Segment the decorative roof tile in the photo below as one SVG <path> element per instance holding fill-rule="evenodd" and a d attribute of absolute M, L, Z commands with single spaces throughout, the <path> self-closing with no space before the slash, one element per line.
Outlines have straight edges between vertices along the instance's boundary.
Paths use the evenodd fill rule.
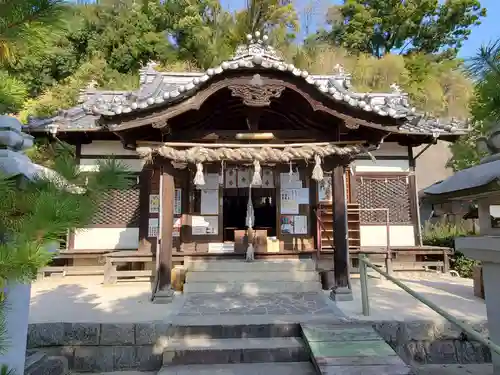
<path fill-rule="evenodd" d="M 146 65 L 140 72 L 140 88 L 136 91 L 98 91 L 92 88 L 83 92 L 80 98 L 81 104 L 77 107 L 67 110 L 61 111 L 59 115 L 49 120 L 30 120 L 29 128 L 37 128 L 45 126 L 50 122 L 68 130 L 76 130 L 85 128 L 94 129 L 98 128 L 96 123 L 100 116 L 113 116 L 138 111 L 161 104 L 167 105 L 189 97 L 195 94 L 203 84 L 226 71 L 254 68 L 282 71 L 301 78 L 331 100 L 342 103 L 361 110 L 396 119 L 402 119 L 404 123 L 400 128 L 400 132 L 410 134 L 422 134 L 438 136 L 444 134 L 461 134 L 467 131 L 464 125 L 455 120 L 445 121 L 430 117 L 425 114 L 417 114 L 414 108 L 410 106 L 408 96 L 395 84 L 391 85 L 392 93 L 359 93 L 351 91 L 351 76 L 345 72 L 342 66 L 337 63 L 335 75 L 312 75 L 305 71 L 285 62 L 283 56 L 271 46 L 267 44 L 267 36 L 257 32 L 253 35 L 247 35 L 248 43 L 238 47 L 235 53 L 229 61 L 224 61 L 220 65 L 198 73 L 173 73 L 159 72 L 155 70 L 156 63 L 152 62 Z"/>

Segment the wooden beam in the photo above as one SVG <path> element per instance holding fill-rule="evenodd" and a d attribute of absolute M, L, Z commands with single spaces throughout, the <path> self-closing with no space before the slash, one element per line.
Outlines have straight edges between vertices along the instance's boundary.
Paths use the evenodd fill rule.
<path fill-rule="evenodd" d="M 237 134 L 253 133 L 251 131 L 243 129 L 228 130 L 206 129 L 205 130 L 175 131 L 172 134 L 165 137 L 165 141 L 187 140 L 196 141 L 194 140 L 209 141 L 228 141 L 235 140 Z M 293 129 L 285 130 L 268 129 L 266 130 L 262 130 L 262 132 L 274 134 L 275 139 L 280 140 L 309 140 L 313 141 L 319 139 L 324 140 L 328 140 L 330 137 L 328 133 L 315 131 L 316 130 L 297 130 Z"/>
<path fill-rule="evenodd" d="M 158 266 L 158 289 L 161 291 L 169 288 L 171 281 L 172 258 L 174 214 L 173 208 L 175 191 L 174 176 L 173 168 L 170 163 L 166 163 L 162 166 L 161 185 L 161 240 L 158 253 L 158 258 L 157 262 Z"/>
<path fill-rule="evenodd" d="M 345 195 L 344 166 L 338 165 L 333 169 L 332 174 L 333 200 L 333 222 L 335 251 L 334 254 L 334 265 L 335 289 L 341 288 L 344 289 L 349 289 L 349 270 L 348 268 L 349 260 L 347 214 L 347 205 Z"/>
<path fill-rule="evenodd" d="M 137 142 L 138 146 L 156 146 L 179 147 L 183 148 L 188 147 L 223 148 L 263 148 L 267 147 L 276 148 L 301 147 L 314 146 L 326 146 L 330 145 L 345 146 L 363 144 L 367 141 L 359 141 L 344 141 L 318 142 L 277 144 L 267 143 L 260 144 L 256 143 L 207 143 L 185 142 L 157 142 L 139 141 Z"/>
<path fill-rule="evenodd" d="M 413 149 L 410 145 L 408 147 L 409 165 L 410 169 L 410 173 L 408 177 L 409 181 L 410 209 L 411 219 L 414 225 L 414 229 L 415 243 L 418 246 L 422 246 L 422 241 L 421 224 L 419 199 L 417 183 L 416 174 L 416 160 L 413 154 Z"/>

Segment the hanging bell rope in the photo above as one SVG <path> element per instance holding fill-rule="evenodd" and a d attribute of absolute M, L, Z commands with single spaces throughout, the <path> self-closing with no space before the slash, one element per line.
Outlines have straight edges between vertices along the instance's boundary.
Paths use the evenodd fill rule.
<path fill-rule="evenodd" d="M 199 163 L 196 163 L 197 172 L 196 173 L 193 182 L 195 186 L 201 186 L 205 185 L 205 181 L 203 171 L 203 165 L 201 162 L 197 162 Z"/>
<path fill-rule="evenodd" d="M 262 184 L 261 168 L 260 163 L 258 160 L 255 160 L 254 163 L 254 172 L 251 184 L 253 186 L 261 186 Z"/>
<path fill-rule="evenodd" d="M 315 163 L 315 165 L 312 172 L 312 178 L 317 181 L 322 181 L 324 176 L 323 171 L 321 165 L 321 158 L 320 156 L 316 154 L 314 157 Z"/>

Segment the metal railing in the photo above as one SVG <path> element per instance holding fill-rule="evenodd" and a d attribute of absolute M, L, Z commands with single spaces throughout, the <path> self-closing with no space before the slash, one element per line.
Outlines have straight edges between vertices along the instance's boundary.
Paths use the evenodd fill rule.
<path fill-rule="evenodd" d="M 368 280 L 367 269 L 370 267 L 388 280 L 392 282 L 409 294 L 441 316 L 451 323 L 457 326 L 469 336 L 487 347 L 492 351 L 500 355 L 500 346 L 494 343 L 475 330 L 471 325 L 459 320 L 440 307 L 413 290 L 396 278 L 388 274 L 372 263 L 367 258 L 365 254 L 360 254 L 359 260 L 360 270 L 360 275 L 362 310 L 364 316 L 370 316 L 370 307 L 368 291 Z"/>

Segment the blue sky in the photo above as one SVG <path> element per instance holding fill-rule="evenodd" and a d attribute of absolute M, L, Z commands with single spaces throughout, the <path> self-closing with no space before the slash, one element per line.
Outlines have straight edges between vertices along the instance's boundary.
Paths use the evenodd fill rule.
<path fill-rule="evenodd" d="M 500 0 L 481 0 L 481 5 L 486 8 L 488 12 L 488 16 L 482 20 L 482 24 L 479 26 L 474 28 L 469 38 L 464 44 L 460 52 L 460 56 L 465 58 L 474 55 L 478 48 L 483 44 L 500 37 L 500 26 L 499 22 L 500 12 Z M 221 2 L 227 9 L 236 10 L 241 8 L 245 5 L 245 0 L 221 0 Z M 323 13 L 316 16 L 314 22 L 316 28 L 322 25 L 326 11 L 323 9 Z M 310 0 L 295 0 L 296 6 L 299 10 L 309 3 L 310 3 Z M 337 4 L 342 2 L 339 0 L 323 0 L 324 6 L 326 8 L 328 4 Z"/>

